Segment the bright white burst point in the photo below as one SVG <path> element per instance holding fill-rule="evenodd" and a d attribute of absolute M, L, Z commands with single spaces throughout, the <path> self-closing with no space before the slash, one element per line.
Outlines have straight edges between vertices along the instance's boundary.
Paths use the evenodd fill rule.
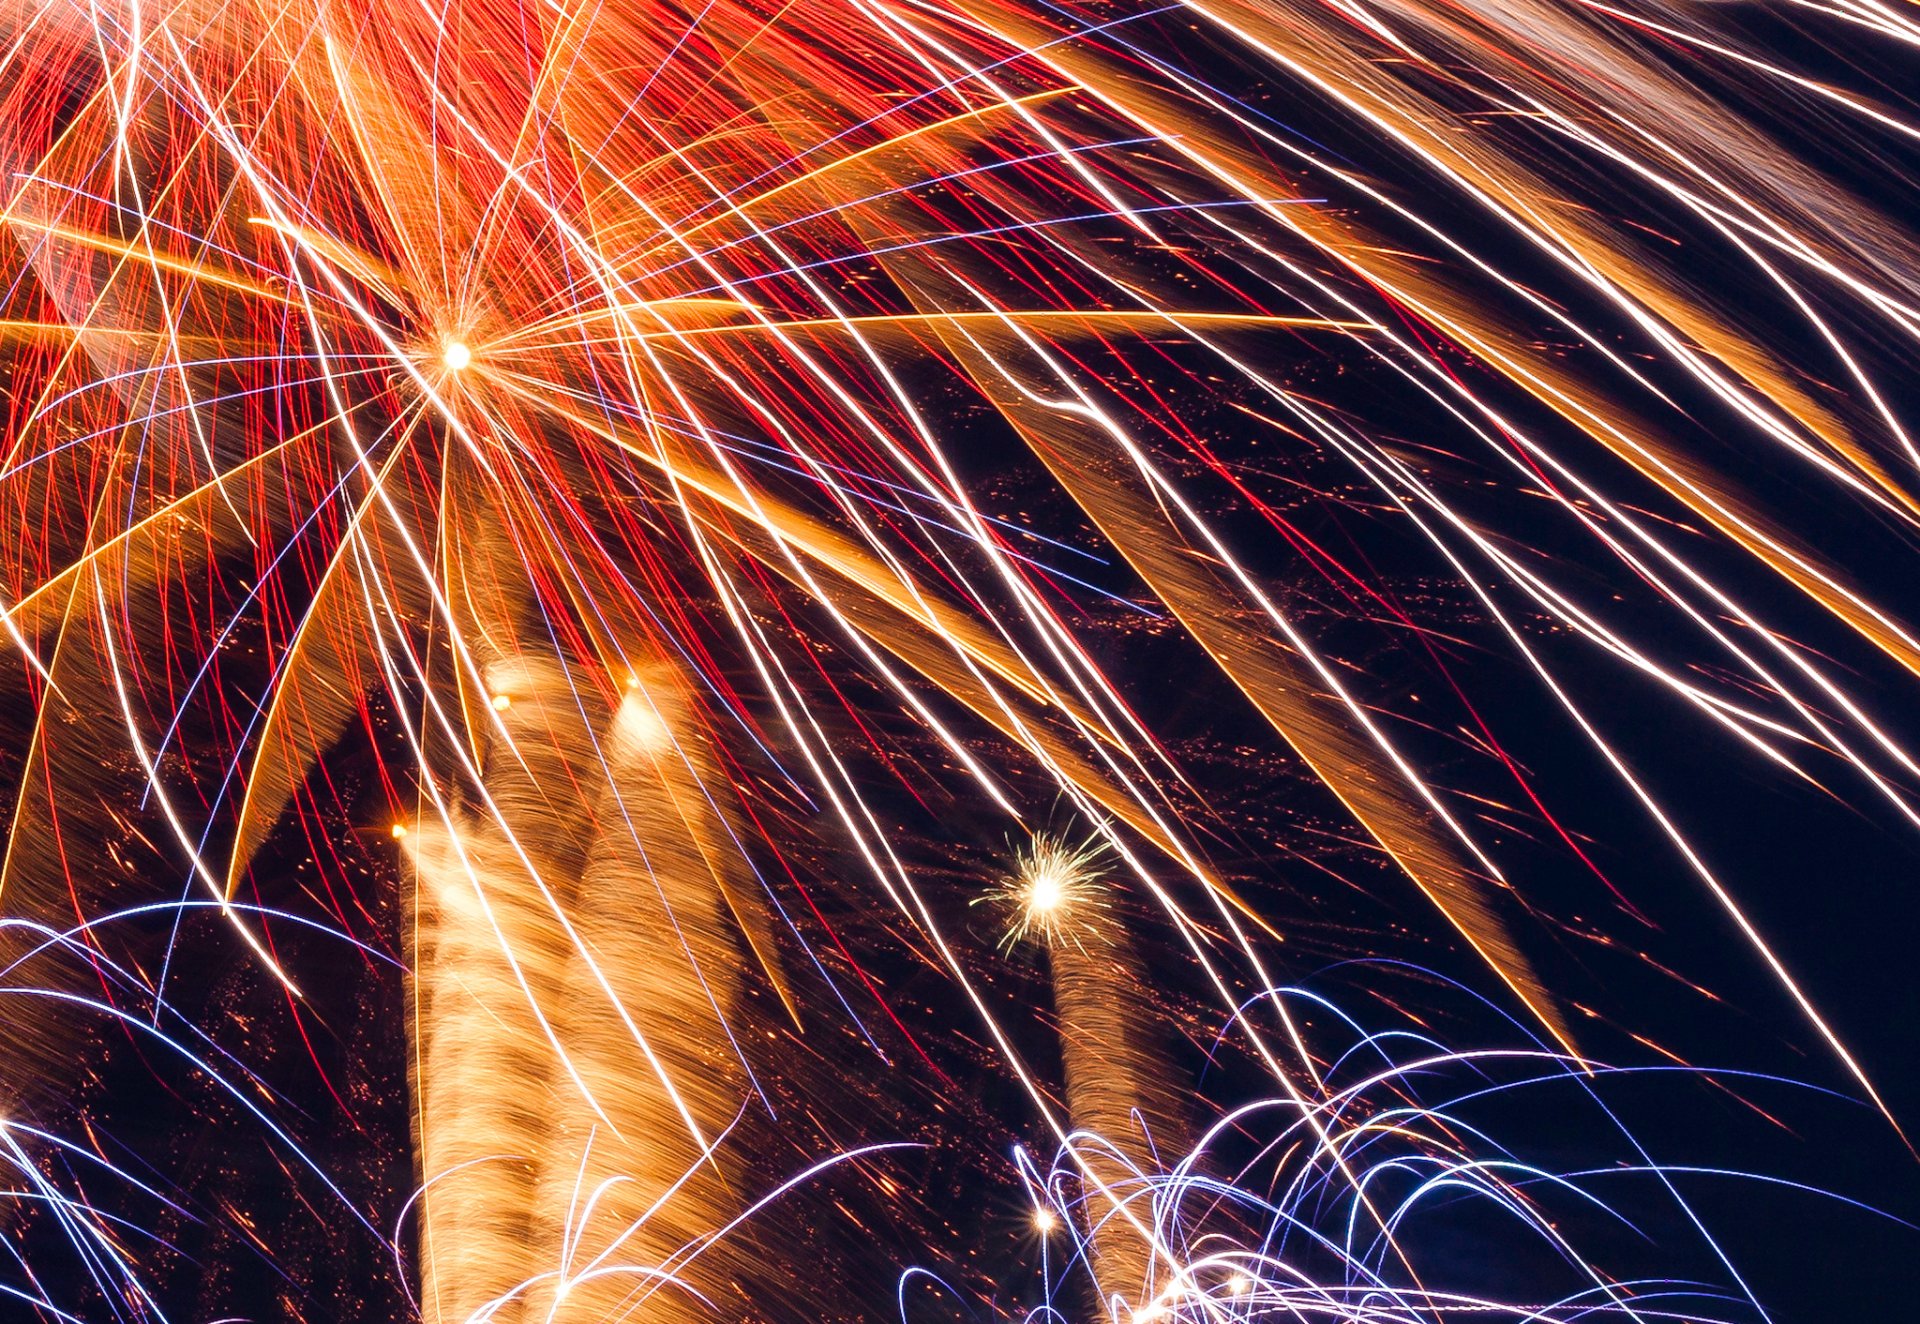
<path fill-rule="evenodd" d="M 472 362 L 472 352 L 469 346 L 460 340 L 455 339 L 446 341 L 443 350 L 443 364 L 450 372 L 458 372 L 466 368 Z"/>
<path fill-rule="evenodd" d="M 1050 912 L 1057 908 L 1064 899 L 1063 881 L 1057 872 L 1048 869 L 1036 875 L 1030 880 L 1026 898 L 1029 908 L 1039 912 Z"/>
<path fill-rule="evenodd" d="M 1036 1231 L 1043 1235 L 1047 1234 L 1053 1231 L 1057 1224 L 1057 1215 L 1049 1208 L 1041 1207 L 1034 1210 L 1033 1223 Z"/>
<path fill-rule="evenodd" d="M 1076 942 L 1096 925 L 1105 907 L 1102 865 L 1107 846 L 1097 835 L 1076 843 L 1065 834 L 1041 832 L 1015 850 L 1012 870 L 978 901 L 994 900 L 1013 909 L 1012 921 L 1002 943 L 1007 948 L 1032 935 L 1049 944 L 1065 941 Z"/>

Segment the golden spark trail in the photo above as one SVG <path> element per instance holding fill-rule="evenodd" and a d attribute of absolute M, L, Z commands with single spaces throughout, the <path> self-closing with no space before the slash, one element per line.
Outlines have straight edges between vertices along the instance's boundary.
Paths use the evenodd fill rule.
<path fill-rule="evenodd" d="M 485 669 L 489 688 L 499 704 L 499 728 L 484 765 L 490 814 L 455 816 L 450 827 L 421 824 L 405 837 L 417 873 L 414 978 L 416 1125 L 422 1176 L 422 1298 L 430 1324 L 464 1324 L 487 1305 L 514 1292 L 548 1266 L 558 1246 L 535 1238 L 539 1173 L 552 1143 L 554 1052 L 564 1015 L 569 943 L 553 911 L 572 905 L 586 857 L 589 801 L 580 796 L 573 762 L 590 744 L 588 727 L 563 674 L 549 663 L 505 657 Z"/>
<path fill-rule="evenodd" d="M 530 1294 L 529 1318 L 586 1323 L 623 1317 L 670 1320 L 706 1318 L 706 1302 L 732 1292 L 740 1267 L 727 1246 L 683 1266 L 688 1251 L 738 1214 L 746 1176 L 725 1135 L 751 1100 L 740 1046 L 734 1039 L 743 961 L 722 878 L 733 857 L 714 806 L 714 770 L 700 754 L 672 671 L 655 664 L 633 678 L 605 739 L 610 773 L 575 910 L 579 944 L 569 960 L 562 995 L 569 1014 L 560 1034 L 578 1071 L 581 1089 L 561 1092 L 538 1196 L 541 1242 L 559 1252 L 551 1281 Z M 645 1045 L 648 1070 L 637 1070 L 636 1044 Z"/>

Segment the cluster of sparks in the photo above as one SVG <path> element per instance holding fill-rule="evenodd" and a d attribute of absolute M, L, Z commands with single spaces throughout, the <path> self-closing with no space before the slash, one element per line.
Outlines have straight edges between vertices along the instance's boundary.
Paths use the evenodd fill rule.
<path fill-rule="evenodd" d="M 1537 1042 L 1515 1049 L 1460 1054 L 1413 1030 L 1367 1031 L 1319 994 L 1293 988 L 1273 994 L 1301 1013 L 1330 1012 L 1347 1040 L 1312 1096 L 1265 1100 L 1233 1110 L 1186 1150 L 1149 1167 L 1128 1168 L 1105 1190 L 1087 1182 L 1088 1163 L 1115 1157 L 1110 1139 L 1077 1131 L 1046 1164 L 1024 1151 L 1015 1156 L 1034 1205 L 1033 1232 L 1043 1269 L 1041 1302 L 1014 1314 L 1034 1324 L 1077 1317 L 1083 1278 L 1100 1282 L 1097 1241 L 1128 1214 L 1146 1223 L 1162 1253 L 1124 1311 L 1116 1298 L 1111 1319 L 1229 1324 L 1272 1319 L 1391 1324 L 1458 1318 L 1727 1321 L 1766 1317 L 1733 1269 L 1722 1284 L 1672 1277 L 1625 1280 L 1607 1277 L 1585 1259 L 1566 1231 L 1596 1212 L 1625 1221 L 1608 1202 L 1623 1187 L 1702 1173 L 1701 1169 L 1658 1164 L 1636 1146 L 1604 1098 L 1630 1069 L 1597 1070 Z M 1570 1280 L 1564 1295 L 1517 1309 L 1511 1300 L 1431 1284 L 1414 1255 L 1421 1220 L 1460 1220 L 1470 1205 L 1493 1211 L 1495 1229 L 1475 1250 L 1490 1263 L 1507 1267 L 1544 1252 Z M 1543 1168 L 1485 1136 L 1472 1121 L 1475 1105 L 1507 1095 L 1525 1095 L 1612 1138 L 1629 1156 L 1579 1173 Z M 1235 1131 L 1262 1137 L 1253 1160 L 1230 1161 L 1215 1151 Z M 929 1274 L 915 1302 L 939 1301 L 940 1288 Z M 1709 1175 L 1752 1180 L 1748 1173 L 1716 1172 Z"/>
<path fill-rule="evenodd" d="M 1920 343 L 1920 244 L 1785 145 L 1760 112 L 1784 102 L 1895 153 L 1920 142 L 1901 107 L 1779 62 L 1705 8 L 1643 0 L 1204 0 L 1043 3 L 1038 0 L 5 0 L 0 12 L 1 611 L 23 689 L 1 887 L 0 1139 L 18 1215 L 69 1247 L 57 1267 L 21 1252 L 0 1294 L 47 1320 L 176 1318 L 144 1268 L 183 1197 L 109 1139 L 53 1123 L 86 1043 L 120 1038 L 176 1061 L 397 1257 L 430 1324 L 778 1317 L 782 1302 L 739 1239 L 800 1185 L 879 1153 L 851 1146 L 762 1183 L 746 1152 L 772 1108 L 765 1043 L 888 1001 L 828 912 L 873 912 L 935 971 L 1061 1158 L 1019 1161 L 1044 1241 L 1074 1245 L 1035 1319 L 1719 1318 L 1759 1303 L 1632 1282 L 1584 1260 L 1532 1189 L 1573 1184 L 1476 1147 L 1474 1127 L 1414 1097 L 1418 1078 L 1505 1061 L 1367 1033 L 1329 1065 L 1276 987 L 1273 891 L 1211 864 L 1203 800 L 1119 673 L 1086 605 L 1104 602 L 1177 630 L 1233 721 L 1306 772 L 1546 1039 L 1512 1060 L 1597 1104 L 1599 1079 L 1502 901 L 1519 890 L 1471 798 L 1423 773 L 1417 714 L 1346 661 L 1274 580 L 1280 564 L 1447 676 L 1445 631 L 1314 533 L 1215 440 L 1221 427 L 1337 464 L 1350 486 L 1311 502 L 1362 505 L 1415 544 L 1726 916 L 1857 1093 L 1886 1112 L 1873 1082 L 1565 672 L 1570 650 L 1619 668 L 1758 763 L 1920 827 L 1920 759 L 1849 685 L 1864 670 L 1920 674 L 1920 641 L 1766 479 L 1783 471 L 1904 545 L 1920 528 L 1920 453 L 1879 370 Z M 301 1020 L 308 935 L 404 980 L 415 1189 L 404 1211 L 362 1208 L 295 1133 L 291 1100 L 181 1003 L 180 933 L 212 920 Z M 1043 950 L 1058 1081 L 1008 1022 L 898 821 L 909 801 L 1028 842 L 993 895 L 1013 948 Z M 1423 1286 L 1404 1225 L 1433 1193 L 1466 1187 L 1508 1211 L 1583 1276 L 1560 1302 L 1500 1302 Z M 1199 1130 L 1155 1000 L 1161 961 L 1206 993 L 1275 1098 Z M 1412 442 L 1295 379 L 1296 366 L 1340 355 L 1414 404 Z M 1602 872 L 1463 692 L 1460 727 L 1543 837 Z M 1800 18 L 1913 57 L 1920 23 L 1879 0 L 1803 1 Z M 369 850 L 406 889 L 398 935 L 384 933 L 348 875 Z M 1071 528 L 995 509 L 980 473 L 1013 464 Z M 304 834 L 320 881 L 297 900 L 263 873 L 288 833 Z M 1217 1143 L 1272 1122 L 1274 1155 L 1230 1173 Z M 1737 301 L 1701 289 L 1703 263 L 1745 282 Z M 1535 531 L 1583 558 L 1563 566 L 1527 546 Z M 1794 640 L 1812 618 L 1846 660 Z"/>
<path fill-rule="evenodd" d="M 1090 923 L 1099 923 L 1106 908 L 1101 893 L 1102 862 L 1108 850 L 1105 840 L 1097 834 L 1077 843 L 1064 834 L 1042 831 L 1014 851 L 1013 866 L 1001 887 L 979 900 L 1001 905 L 1013 915 L 1002 944 L 1009 949 L 1031 938 L 1041 938 L 1049 947 L 1078 940 L 1076 935 Z"/>

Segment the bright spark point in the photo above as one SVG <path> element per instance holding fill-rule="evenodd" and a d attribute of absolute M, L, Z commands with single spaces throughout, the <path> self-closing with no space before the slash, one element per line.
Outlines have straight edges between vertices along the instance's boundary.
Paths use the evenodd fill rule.
<path fill-rule="evenodd" d="M 1036 1231 L 1042 1235 L 1050 1234 L 1056 1227 L 1058 1222 L 1057 1215 L 1049 1208 L 1042 1207 L 1035 1210 L 1033 1216 L 1033 1225 Z"/>
<path fill-rule="evenodd" d="M 1235 1274 L 1229 1280 L 1227 1286 L 1229 1294 L 1236 1297 L 1245 1295 L 1250 1290 L 1251 1284 L 1250 1280 L 1243 1274 Z"/>
<path fill-rule="evenodd" d="M 1095 922 L 1104 908 L 1101 861 L 1108 847 L 1096 834 L 1077 844 L 1063 834 L 1039 833 L 1015 851 L 1012 872 L 982 899 L 1010 906 L 1015 913 L 1003 944 L 1010 946 L 1033 934 L 1050 943 L 1073 939 L 1068 925 L 1080 928 Z"/>
<path fill-rule="evenodd" d="M 393 839 L 398 840 L 405 838 L 408 834 L 408 830 L 405 824 L 397 822 L 390 827 L 390 834 Z"/>
<path fill-rule="evenodd" d="M 472 361 L 472 352 L 470 347 L 462 341 L 455 339 L 446 342 L 443 349 L 442 360 L 446 369 L 451 372 L 458 372 L 469 366 Z"/>
<path fill-rule="evenodd" d="M 511 705 L 512 701 L 509 695 L 503 694 L 496 694 L 491 699 L 491 706 L 496 711 L 506 711 Z"/>
<path fill-rule="evenodd" d="M 1030 909 L 1041 912 L 1050 912 L 1058 908 L 1064 899 L 1063 881 L 1056 872 L 1049 870 L 1037 875 L 1030 880 L 1027 892 L 1026 903 Z"/>

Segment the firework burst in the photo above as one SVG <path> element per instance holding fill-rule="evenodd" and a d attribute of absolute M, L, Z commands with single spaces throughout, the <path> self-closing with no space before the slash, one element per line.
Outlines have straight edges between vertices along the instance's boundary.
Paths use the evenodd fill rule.
<path fill-rule="evenodd" d="M 1097 833 L 1077 842 L 1065 833 L 1040 832 L 1014 851 L 1011 872 L 995 889 L 977 901 L 1001 906 L 1011 917 L 1001 946 L 1008 951 L 1031 939 L 1038 939 L 1050 949 L 1065 943 L 1078 943 L 1082 931 L 1097 931 L 1107 921 L 1110 909 L 1105 897 L 1105 867 L 1111 851 L 1107 841 Z"/>
<path fill-rule="evenodd" d="M 1172 1040 L 1196 1003 L 1228 1017 L 1325 1162 L 1300 1191 L 1348 1183 L 1352 1219 L 1395 1241 L 1272 967 L 1288 921 L 1262 868 L 1226 870 L 1232 776 L 1207 784 L 1164 731 L 1130 639 L 1173 640 L 1176 681 L 1245 767 L 1284 764 L 1321 817 L 1299 857 L 1331 870 L 1356 853 L 1402 879 L 1573 1067 L 1584 1052 L 1527 926 L 1543 849 L 1627 896 L 1501 723 L 1512 679 L 1476 685 L 1468 657 L 1496 652 L 1641 825 L 1630 838 L 1697 882 L 1855 1090 L 1893 1111 L 1586 691 L 1603 667 L 1768 772 L 1920 827 L 1920 761 L 1871 695 L 1920 675 L 1920 648 L 1875 564 L 1830 552 L 1823 531 L 1855 520 L 1897 561 L 1920 528 L 1919 459 L 1888 376 L 1920 340 L 1920 249 L 1794 111 L 1896 164 L 1920 141 L 1904 104 L 1789 62 L 1715 10 L 1527 0 L 1522 3 L 1047 5 L 1007 0 L 174 4 L 8 2 L 0 63 L 5 399 L 0 610 L 22 667 L 0 902 L 14 1015 L 2 1032 L 9 1117 L 70 1106 L 78 1133 L 4 1123 L 23 1214 L 84 1266 L 70 1295 L 23 1256 L 17 1297 L 45 1316 L 165 1317 L 130 1229 L 211 1219 L 285 1272 L 249 1200 L 194 1213 L 73 1101 L 115 1090 L 89 1054 L 154 1055 L 401 1261 L 429 1321 L 589 1321 L 775 1309 L 752 1228 L 799 1180 L 864 1154 L 786 1096 L 822 1035 L 893 1036 L 948 1085 L 877 949 L 939 974 L 942 1029 L 960 1016 L 1089 1193 L 1064 1209 L 1107 1313 L 1306 1309 L 1270 1257 L 1207 1259 L 1177 1212 L 1207 1180 L 1173 1162 L 1197 1121 Z M 361 1109 L 305 950 L 335 943 L 398 991 L 412 1199 L 341 1189 L 308 1114 Z M 997 896 L 1045 949 L 1051 1018 L 1038 1050 L 1009 1015 L 909 816 L 940 818 L 975 895 L 987 837 L 1025 839 Z M 1820 31 L 1911 53 L 1920 28 L 1881 4 L 1801 7 Z M 260 976 L 312 1067 L 312 1089 L 284 1087 L 248 1031 Z M 755 1126 L 799 1113 L 813 1128 L 769 1174 Z M 1032 829 L 1055 810 L 1100 827 L 1082 840 Z M 1338 1292 L 1313 1309 L 1399 1319 Z M 1377 1287 L 1419 1293 L 1349 1245 Z M 80 1193 L 110 1181 L 131 1213 Z"/>

